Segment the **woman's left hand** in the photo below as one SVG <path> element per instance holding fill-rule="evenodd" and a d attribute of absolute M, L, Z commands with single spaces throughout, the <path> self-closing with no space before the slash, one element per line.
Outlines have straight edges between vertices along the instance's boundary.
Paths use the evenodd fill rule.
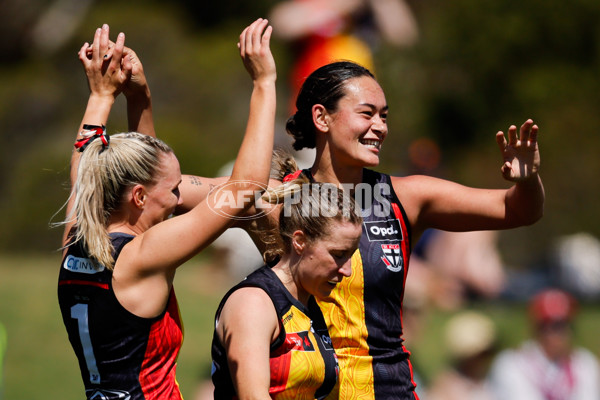
<path fill-rule="evenodd" d="M 125 35 L 121 32 L 117 38 L 114 47 L 110 47 L 109 32 L 109 28 L 106 24 L 101 28 L 97 29 L 94 38 L 92 45 L 85 43 L 81 48 L 79 52 L 79 58 L 87 75 L 89 87 L 92 94 L 102 96 L 109 96 L 116 97 L 124 88 L 131 75 L 133 66 L 127 59 L 122 60 L 124 52 Z M 89 51 L 90 47 L 92 49 L 90 57 Z"/>
<path fill-rule="evenodd" d="M 496 135 L 496 140 L 501 151 L 504 162 L 501 168 L 502 175 L 506 180 L 514 182 L 523 182 L 537 176 L 540 165 L 540 157 L 537 140 L 538 132 L 538 126 L 534 124 L 532 120 L 528 119 L 520 128 L 519 137 L 517 134 L 517 127 L 513 125 L 508 128 L 508 143 L 502 131 L 499 131 Z"/>

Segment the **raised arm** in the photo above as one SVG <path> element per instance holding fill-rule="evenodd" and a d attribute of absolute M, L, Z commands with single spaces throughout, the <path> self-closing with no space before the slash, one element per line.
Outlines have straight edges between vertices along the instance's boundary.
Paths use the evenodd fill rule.
<path fill-rule="evenodd" d="M 152 111 L 152 102 L 150 90 L 143 68 L 141 61 L 137 55 L 131 48 L 125 47 L 123 57 L 127 62 L 131 64 L 131 76 L 123 89 L 123 93 L 127 100 L 127 109 L 128 127 L 129 131 L 133 131 L 156 137 Z"/>
<path fill-rule="evenodd" d="M 242 180 L 253 180 L 263 182 L 268 176 L 270 169 L 270 158 L 257 157 L 259 149 L 268 149 L 269 155 L 273 149 L 272 139 L 268 139 L 269 143 L 265 143 L 266 135 L 261 137 L 259 131 L 267 129 L 263 132 L 275 131 L 272 121 L 275 116 L 275 87 L 276 73 L 275 64 L 270 53 L 269 44 L 272 28 L 268 26 L 259 42 L 258 32 L 264 30 L 267 25 L 267 20 L 259 19 L 242 32 L 238 46 L 243 62 L 253 81 L 254 86 L 250 104 L 250 111 L 245 136 L 233 169 L 231 177 L 223 177 L 211 178 L 192 175 L 183 175 L 180 190 L 182 194 L 182 202 L 176 209 L 176 214 L 183 214 L 189 211 L 206 199 L 212 189 L 229 181 Z M 252 168 L 240 167 L 252 164 Z M 256 175 L 254 171 L 263 171 Z"/>
<path fill-rule="evenodd" d="M 204 248 L 229 227 L 235 218 L 245 212 L 254 202 L 256 194 L 264 189 L 268 182 L 273 144 L 276 97 L 275 85 L 276 77 L 275 65 L 269 46 L 271 31 L 267 20 L 259 19 L 243 31 L 238 45 L 243 62 L 254 83 L 246 132 L 236 159 L 232 175 L 220 189 L 211 193 L 207 198 L 187 213 L 170 219 L 154 226 L 131 242 L 120 256 L 118 263 L 124 258 L 133 263 L 141 274 L 165 273 L 177 267 Z"/>
<path fill-rule="evenodd" d="M 422 176 L 394 177 L 393 182 L 394 189 L 405 206 L 410 222 L 417 234 L 428 228 L 436 228 L 451 231 L 461 231 L 507 229 L 532 224 L 542 217 L 545 194 L 539 173 L 540 159 L 537 140 L 538 128 L 531 120 L 527 120 L 518 131 L 514 125 L 508 129 L 508 142 L 502 132 L 497 132 L 496 139 L 503 156 L 502 174 L 505 179 L 515 183 L 510 189 L 475 189 L 440 179 Z"/>
<path fill-rule="evenodd" d="M 141 61 L 135 52 L 130 48 L 125 46 L 123 49 L 122 62 L 128 63 L 131 67 L 131 72 L 129 77 L 123 88 L 123 92 L 127 100 L 128 130 L 145 134 L 151 136 L 156 137 L 152 111 L 152 103 L 150 90 L 146 79 Z M 115 48 L 115 43 L 109 40 L 107 52 L 104 57 L 106 60 L 110 60 Z M 88 58 L 92 58 L 93 47 L 89 46 L 86 52 Z"/>
<path fill-rule="evenodd" d="M 105 126 L 113 104 L 131 74 L 131 64 L 126 60 L 122 60 L 125 38 L 123 33 L 119 34 L 110 58 L 103 56 L 108 53 L 109 41 L 109 26 L 104 24 L 102 28 L 97 28 L 92 45 L 85 43 L 81 48 L 78 55 L 86 74 L 90 91 L 87 106 L 76 136 L 76 141 L 86 139 L 81 134 L 88 130 L 84 130 L 84 125 L 88 125 L 101 127 Z M 65 245 L 70 231 L 76 221 L 72 215 L 72 209 L 74 201 L 74 188 L 77 177 L 80 153 L 77 149 L 73 149 L 71 159 L 70 171 L 71 193 L 66 209 L 67 221 L 63 238 L 63 245 Z M 92 51 L 88 51 L 91 47 Z"/>
<path fill-rule="evenodd" d="M 267 20 L 259 19 L 242 32 L 238 46 L 245 67 L 253 81 L 254 88 L 251 96 L 249 117 L 245 134 L 238 156 L 234 165 L 230 181 L 243 180 L 257 180 L 261 186 L 268 183 L 271 164 L 271 154 L 273 150 L 274 124 L 276 104 L 275 88 L 276 74 L 275 63 L 270 51 L 269 45 L 272 29 L 268 24 Z M 261 155 L 264 150 L 266 156 Z"/>

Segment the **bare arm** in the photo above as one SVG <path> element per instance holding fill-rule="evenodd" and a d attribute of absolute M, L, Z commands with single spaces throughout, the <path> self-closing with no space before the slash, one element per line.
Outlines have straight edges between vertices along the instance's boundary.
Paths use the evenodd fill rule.
<path fill-rule="evenodd" d="M 249 287 L 240 289 L 234 292 L 227 301 L 221 313 L 217 327 L 217 334 L 226 351 L 230 372 L 239 400 L 254 399 L 270 399 L 269 393 L 270 379 L 270 345 L 279 333 L 278 324 L 278 318 L 273 303 L 262 289 Z"/>
<path fill-rule="evenodd" d="M 131 76 L 124 88 L 123 92 L 127 100 L 127 107 L 128 127 L 129 131 L 139 132 L 151 136 L 156 137 L 152 111 L 152 100 L 149 86 L 146 79 L 141 61 L 137 55 L 132 49 L 125 47 L 123 57 L 132 65 Z"/>
<path fill-rule="evenodd" d="M 507 143 L 502 132 L 498 132 L 496 138 L 504 159 L 502 173 L 505 179 L 516 183 L 510 189 L 475 189 L 440 179 L 424 176 L 394 177 L 393 182 L 394 189 L 405 206 L 410 221 L 417 234 L 428 228 L 434 228 L 452 231 L 491 230 L 513 228 L 534 223 L 543 216 L 544 189 L 538 173 L 540 162 L 537 141 L 538 128 L 529 120 L 521 126 L 519 138 L 515 126 L 509 127 Z"/>
<path fill-rule="evenodd" d="M 178 215 L 186 213 L 195 207 L 207 198 L 210 192 L 218 186 L 219 186 L 229 181 L 229 177 L 223 177 L 211 178 L 192 175 L 182 175 L 182 181 L 179 187 L 182 198 L 182 204 L 178 205 L 175 214 Z"/>
<path fill-rule="evenodd" d="M 271 164 L 271 156 L 273 149 L 274 125 L 276 105 L 275 85 L 276 77 L 275 64 L 269 46 L 272 28 L 267 26 L 267 20 L 260 19 L 242 32 L 238 46 L 245 66 L 253 80 L 254 87 L 250 102 L 250 110 L 246 130 L 242 144 L 234 165 L 230 181 L 248 180 L 257 182 L 259 186 L 253 185 L 257 189 L 263 189 L 268 183 Z"/>
<path fill-rule="evenodd" d="M 156 137 L 154 126 L 151 95 L 150 91 L 141 61 L 135 52 L 131 48 L 124 46 L 122 56 L 122 62 L 130 65 L 131 69 L 130 75 L 123 88 L 123 92 L 127 100 L 127 105 L 128 127 L 129 131 L 133 131 Z M 115 43 L 109 40 L 107 49 L 104 57 L 107 61 L 111 59 L 115 48 Z M 89 46 L 85 52 L 90 60 L 93 53 L 93 46 Z"/>
<path fill-rule="evenodd" d="M 81 48 L 78 54 L 87 76 L 90 94 L 84 115 L 76 136 L 76 140 L 82 139 L 83 124 L 100 126 L 105 125 L 116 97 L 120 92 L 131 72 L 131 65 L 127 62 L 121 63 L 125 38 L 124 34 L 120 33 L 116 42 L 112 56 L 109 60 L 104 59 L 103 54 L 107 54 L 109 41 L 109 28 L 106 24 L 101 28 L 96 29 L 93 44 L 85 43 Z M 63 236 L 63 246 L 67 241 L 69 233 L 76 221 L 72 218 L 72 210 L 75 198 L 73 193 L 77 176 L 80 154 L 77 150 L 72 150 L 70 169 L 71 194 L 66 209 L 66 214 L 71 220 L 66 224 Z M 93 50 L 88 58 L 88 50 L 91 46 Z"/>
<path fill-rule="evenodd" d="M 275 86 L 276 74 L 274 61 L 269 48 L 271 29 L 263 19 L 259 19 L 245 29 L 240 38 L 240 53 L 254 83 L 246 132 L 235 163 L 232 175 L 227 182 L 188 212 L 160 223 L 138 236 L 125 247 L 115 267 L 116 272 L 120 262 L 126 263 L 134 281 L 141 281 L 151 275 L 156 275 L 160 282 L 165 276 L 170 276 L 173 270 L 203 249 L 232 224 L 234 218 L 242 214 L 253 204 L 255 192 L 263 191 L 268 181 L 273 143 L 275 110 Z"/>

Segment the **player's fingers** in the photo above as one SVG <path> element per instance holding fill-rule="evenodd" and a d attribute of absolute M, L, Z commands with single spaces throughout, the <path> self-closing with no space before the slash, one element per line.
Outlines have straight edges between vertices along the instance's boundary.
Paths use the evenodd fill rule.
<path fill-rule="evenodd" d="M 87 42 L 83 44 L 78 53 L 78 57 L 84 66 L 89 65 L 87 64 L 91 61 L 88 57 L 88 51 L 90 47 L 89 43 Z"/>
<path fill-rule="evenodd" d="M 109 34 L 110 30 L 108 24 L 103 24 L 101 31 L 100 39 L 99 43 L 100 55 L 104 58 L 108 58 L 106 57 L 107 53 L 109 44 Z"/>
<path fill-rule="evenodd" d="M 100 41 L 100 37 L 102 30 L 101 28 L 97 28 L 97 29 L 94 36 L 94 40 L 92 44 L 92 60 L 97 61 L 99 60 L 100 56 L 100 50 L 99 45 Z"/>
<path fill-rule="evenodd" d="M 530 118 L 521 126 L 520 131 L 520 140 L 525 143 L 529 140 L 530 132 L 533 122 Z"/>
<path fill-rule="evenodd" d="M 260 25 L 264 19 L 259 18 L 253 22 L 248 28 L 245 39 L 246 41 L 246 53 L 249 54 L 254 52 L 258 47 L 260 43 L 260 39 L 257 39 L 257 35 L 260 35 Z"/>
<path fill-rule="evenodd" d="M 507 145 L 507 142 L 503 132 L 502 131 L 498 131 L 496 135 L 496 141 L 501 152 L 502 150 L 502 152 L 506 149 Z"/>
<path fill-rule="evenodd" d="M 511 145 L 516 145 L 518 140 L 517 135 L 517 129 L 515 125 L 511 125 L 508 130 L 508 144 Z"/>
<path fill-rule="evenodd" d="M 271 37 L 273 29 L 272 26 L 268 26 L 264 32 L 263 36 L 262 37 L 262 46 L 270 47 L 269 46 Z"/>
<path fill-rule="evenodd" d="M 238 45 L 239 50 L 240 48 L 240 53 L 242 56 L 245 55 L 246 51 L 246 36 L 248 31 L 248 27 L 246 27 L 242 32 L 240 35 Z"/>
<path fill-rule="evenodd" d="M 539 130 L 539 128 L 537 125 L 533 125 L 531 128 L 531 129 L 529 137 L 529 143 L 533 145 L 534 145 L 537 143 L 537 139 Z"/>
<path fill-rule="evenodd" d="M 256 26 L 255 31 L 254 29 L 252 40 L 254 49 L 259 49 L 261 45 L 262 41 L 262 36 L 265 29 L 268 24 L 268 20 L 264 19 L 259 19 L 257 20 L 258 24 Z"/>
<path fill-rule="evenodd" d="M 120 66 L 123 53 L 125 39 L 125 35 L 122 31 L 118 36 L 113 51 L 112 57 L 110 61 L 110 67 L 117 70 Z"/>
<path fill-rule="evenodd" d="M 503 176 L 505 179 L 509 179 L 511 176 L 511 165 L 509 162 L 505 162 L 502 166 L 501 168 L 501 172 Z"/>

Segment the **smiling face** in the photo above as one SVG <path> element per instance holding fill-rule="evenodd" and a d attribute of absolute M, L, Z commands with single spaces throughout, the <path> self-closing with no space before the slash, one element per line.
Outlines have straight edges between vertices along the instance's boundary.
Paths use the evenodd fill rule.
<path fill-rule="evenodd" d="M 345 84 L 345 96 L 339 100 L 336 111 L 330 112 L 325 112 L 324 119 L 326 123 L 326 132 L 325 139 L 329 146 L 332 162 L 353 166 L 365 167 L 378 165 L 381 146 L 388 132 L 387 121 L 388 106 L 382 89 L 375 79 L 368 76 L 349 79 Z"/>
<path fill-rule="evenodd" d="M 337 284 L 341 282 L 343 278 L 351 276 L 351 258 L 357 247 L 362 233 L 361 224 L 355 224 L 350 222 L 332 221 L 326 234 L 313 241 L 300 240 L 304 244 L 301 250 L 301 258 L 296 272 L 299 297 L 303 297 L 302 292 L 321 298 L 327 297 Z"/>
<path fill-rule="evenodd" d="M 146 197 L 144 207 L 144 213 L 150 222 L 150 227 L 167 219 L 174 211 L 177 205 L 182 204 L 182 198 L 179 191 L 179 185 L 181 182 L 181 175 L 179 163 L 176 157 L 173 153 L 162 153 L 160 157 L 160 164 L 155 177 L 156 183 L 146 188 Z"/>

